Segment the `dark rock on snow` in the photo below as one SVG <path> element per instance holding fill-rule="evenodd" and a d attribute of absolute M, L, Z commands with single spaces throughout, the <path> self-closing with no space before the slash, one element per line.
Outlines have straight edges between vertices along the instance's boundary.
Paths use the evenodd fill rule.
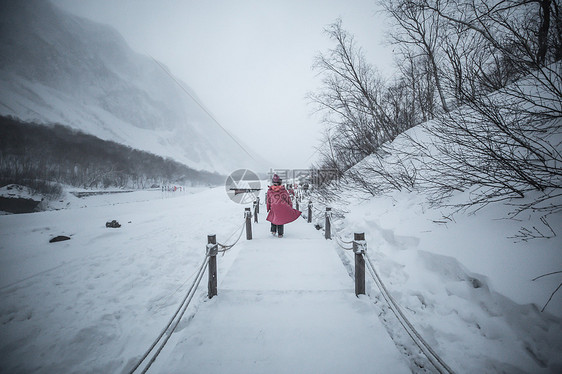
<path fill-rule="evenodd" d="M 115 220 L 110 221 L 106 222 L 106 228 L 118 228 L 122 226 Z"/>
<path fill-rule="evenodd" d="M 59 235 L 49 240 L 50 243 L 58 242 L 63 241 L 70 240 L 71 238 L 67 236 Z"/>

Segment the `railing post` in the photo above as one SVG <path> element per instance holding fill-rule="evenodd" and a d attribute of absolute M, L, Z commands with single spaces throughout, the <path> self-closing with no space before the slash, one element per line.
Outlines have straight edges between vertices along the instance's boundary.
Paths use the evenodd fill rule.
<path fill-rule="evenodd" d="M 251 240 L 252 238 L 252 225 L 251 218 L 252 216 L 250 208 L 245 208 L 246 229 L 246 236 L 247 240 Z"/>
<path fill-rule="evenodd" d="M 364 233 L 354 233 L 353 248 L 355 255 L 355 292 L 356 296 L 361 294 L 365 294 L 365 260 L 363 256 L 365 252 L 365 237 Z"/>
<path fill-rule="evenodd" d="M 259 214 L 260 198 L 258 197 L 260 196 L 256 197 L 256 206 L 255 213 Z M 256 221 L 257 223 L 257 219 L 256 217 Z"/>
<path fill-rule="evenodd" d="M 258 223 L 258 209 L 259 211 L 258 205 L 259 203 L 255 201 L 253 202 L 254 214 L 254 222 L 257 223 Z"/>
<path fill-rule="evenodd" d="M 311 223 L 312 221 L 312 201 L 309 201 L 308 206 L 308 223 Z"/>
<path fill-rule="evenodd" d="M 216 241 L 216 235 L 208 235 L 207 254 L 209 255 L 208 276 L 208 298 L 210 299 L 217 294 L 217 265 L 216 258 L 218 251 L 218 247 Z"/>
<path fill-rule="evenodd" d="M 331 239 L 331 219 L 330 221 L 331 213 L 331 207 L 326 207 L 325 218 L 325 239 Z"/>

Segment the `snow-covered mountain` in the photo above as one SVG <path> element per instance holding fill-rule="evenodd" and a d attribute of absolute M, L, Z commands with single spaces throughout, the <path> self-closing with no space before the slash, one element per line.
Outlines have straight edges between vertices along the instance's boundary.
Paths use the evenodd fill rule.
<path fill-rule="evenodd" d="M 158 62 L 147 56 L 134 52 L 115 29 L 64 12 L 45 0 L 2 2 L 0 14 L 0 114 L 14 116 L 23 120 L 44 123 L 61 123 L 105 139 L 119 142 L 135 148 L 172 158 L 193 168 L 226 173 L 241 167 L 263 169 L 263 162 L 248 147 L 222 129 L 194 100 L 197 96 L 187 85 L 180 82 Z"/>

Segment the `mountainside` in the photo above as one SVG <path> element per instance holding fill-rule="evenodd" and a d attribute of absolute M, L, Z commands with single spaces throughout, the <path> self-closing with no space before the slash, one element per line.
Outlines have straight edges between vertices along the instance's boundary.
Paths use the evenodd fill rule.
<path fill-rule="evenodd" d="M 134 52 L 114 29 L 66 13 L 45 1 L 33 0 L 21 2 L 2 1 L 0 15 L 0 114 L 14 116 L 26 121 L 67 125 L 102 138 L 171 158 L 197 169 L 227 173 L 238 167 L 262 168 L 257 156 L 248 154 L 248 146 L 242 147 L 214 122 L 178 84 L 171 74 L 151 58 Z M 191 96 L 196 97 L 189 87 L 181 84 Z"/>
<path fill-rule="evenodd" d="M 171 184 L 190 185 L 222 185 L 225 177 L 215 173 L 194 170 L 178 162 L 107 140 L 102 140 L 94 136 L 60 125 L 38 125 L 0 116 L 0 186 L 11 184 L 22 184 L 54 200 L 58 200 L 58 194 L 51 193 L 53 182 L 70 186 L 89 189 L 111 188 L 128 189 L 140 189 Z M 0 210 L 6 210 L 0 203 Z"/>

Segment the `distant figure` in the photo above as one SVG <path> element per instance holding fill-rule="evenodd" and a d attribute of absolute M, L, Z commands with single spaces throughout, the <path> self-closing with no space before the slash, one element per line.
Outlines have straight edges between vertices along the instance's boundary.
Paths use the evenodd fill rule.
<path fill-rule="evenodd" d="M 292 201 L 295 200 L 296 195 L 295 194 L 295 190 L 294 192 L 293 185 L 288 183 L 286 188 Z M 292 207 L 293 207 L 292 203 L 291 206 Z"/>
<path fill-rule="evenodd" d="M 284 224 L 285 224 L 295 221 L 301 214 L 301 212 L 292 208 L 292 203 L 289 194 L 285 188 L 281 185 L 282 181 L 277 174 L 274 174 L 272 180 L 272 186 L 269 187 L 267 194 L 267 210 L 269 213 L 266 219 L 271 222 L 271 232 L 274 236 L 277 234 L 279 238 L 282 238 L 284 233 Z"/>
<path fill-rule="evenodd" d="M 293 199 L 295 196 L 295 192 L 292 184 L 288 184 L 287 187 L 288 192 Z"/>

